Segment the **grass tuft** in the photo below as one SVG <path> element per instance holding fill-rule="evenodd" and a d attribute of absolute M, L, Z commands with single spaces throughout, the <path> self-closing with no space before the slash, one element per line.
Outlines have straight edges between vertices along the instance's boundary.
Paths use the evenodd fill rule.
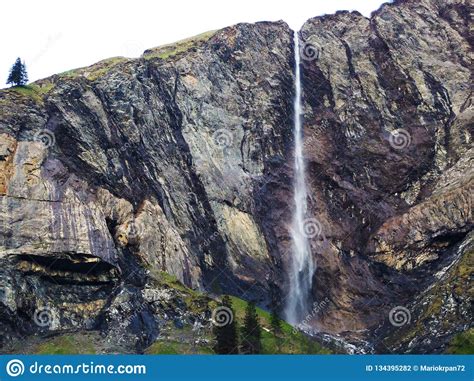
<path fill-rule="evenodd" d="M 210 39 L 216 32 L 214 29 L 213 31 L 209 31 L 190 38 L 185 39 L 174 43 L 161 46 L 155 48 L 149 49 L 144 52 L 143 57 L 148 60 L 153 58 L 168 59 L 199 45 L 201 43 Z"/>

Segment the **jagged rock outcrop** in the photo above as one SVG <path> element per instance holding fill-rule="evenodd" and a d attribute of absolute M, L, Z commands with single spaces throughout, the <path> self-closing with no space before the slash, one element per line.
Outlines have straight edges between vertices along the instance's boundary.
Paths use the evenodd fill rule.
<path fill-rule="evenodd" d="M 0 311 L 1 347 L 30 334 L 76 330 L 100 330 L 116 351 L 142 350 L 155 340 L 166 321 L 185 316 L 196 322 L 209 319 L 210 311 L 203 306 L 194 314 L 176 297 L 165 297 L 153 274 L 160 270 L 174 275 L 187 286 L 213 293 L 232 293 L 266 306 L 285 303 L 287 262 L 291 254 L 292 170 L 293 31 L 283 22 L 253 24 L 241 24 L 145 52 L 139 59 L 114 58 L 38 81 L 29 87 L 0 90 Z M 312 291 L 316 310 L 306 321 L 312 328 L 353 341 L 364 350 L 440 351 L 453 334 L 469 327 L 470 288 L 457 286 L 455 274 L 472 274 L 472 205 L 472 106 L 468 9 L 465 2 L 424 0 L 385 4 L 368 19 L 353 11 L 309 19 L 301 28 L 305 150 L 311 199 L 309 215 L 317 220 L 322 231 L 311 241 L 317 266 Z M 394 305 L 407 308 L 418 328 L 406 325 L 405 339 L 417 334 L 417 340 L 390 340 L 399 328 L 388 321 Z M 161 295 L 159 304 L 147 299 L 143 290 Z M 45 311 L 52 324 L 38 325 L 38 315 Z M 445 327 L 435 316 L 441 303 Z"/>

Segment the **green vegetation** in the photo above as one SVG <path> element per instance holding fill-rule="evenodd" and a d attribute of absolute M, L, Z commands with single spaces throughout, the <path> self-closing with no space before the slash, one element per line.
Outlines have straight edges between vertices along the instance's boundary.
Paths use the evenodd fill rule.
<path fill-rule="evenodd" d="M 79 75 L 80 73 L 80 69 L 72 69 L 58 74 L 59 77 L 73 78 Z"/>
<path fill-rule="evenodd" d="M 274 325 L 279 325 L 281 331 L 276 334 L 272 331 L 272 317 L 270 313 L 256 306 L 255 310 L 261 329 L 261 353 L 266 354 L 328 354 L 332 352 L 300 332 L 293 329 L 291 325 L 281 320 L 277 323 L 273 322 Z M 165 329 L 165 335 L 148 348 L 146 353 L 161 354 L 170 353 L 218 353 L 215 340 L 215 333 L 212 328 L 202 329 L 196 337 L 189 324 L 180 330 L 170 322 Z M 173 276 L 166 273 L 150 270 L 150 274 L 157 286 L 179 291 L 181 299 L 186 303 L 188 309 L 195 313 L 202 313 L 206 310 L 212 310 L 219 306 L 230 305 L 233 311 L 235 323 L 244 322 L 247 305 L 247 301 L 231 296 L 223 297 L 221 302 L 211 299 L 204 294 L 186 287 Z M 197 337 L 203 344 L 196 345 L 192 344 Z"/>
<path fill-rule="evenodd" d="M 210 347 L 202 345 L 193 345 L 189 343 L 184 342 L 172 341 L 157 341 L 148 348 L 145 353 L 148 354 L 214 354 L 214 351 Z"/>
<path fill-rule="evenodd" d="M 95 354 L 97 353 L 93 343 L 93 338 L 89 335 L 79 334 L 80 333 L 72 335 L 63 335 L 52 338 L 38 345 L 34 350 L 34 354 Z"/>
<path fill-rule="evenodd" d="M 231 300 L 229 296 L 224 296 L 222 302 L 222 309 L 217 313 L 215 318 L 217 322 L 221 322 L 226 324 L 216 324 L 213 329 L 214 334 L 216 339 L 216 343 L 214 349 L 216 353 L 223 354 L 237 354 L 239 350 L 238 329 L 236 320 L 234 318 L 235 313 L 233 309 Z"/>
<path fill-rule="evenodd" d="M 253 302 L 249 302 L 245 309 L 245 313 L 244 324 L 242 328 L 241 337 L 241 349 L 242 353 L 251 354 L 258 354 L 262 352 L 261 337 L 261 333 L 262 329 L 260 325 L 259 317 L 257 313 L 255 304 Z"/>
<path fill-rule="evenodd" d="M 89 80 L 94 81 L 101 77 L 105 74 L 112 68 L 118 64 L 127 61 L 127 58 L 121 57 L 114 57 L 97 62 L 90 66 L 69 70 L 64 72 L 57 75 L 61 78 L 74 78 L 79 76 L 83 76 Z"/>
<path fill-rule="evenodd" d="M 214 35 L 216 31 L 209 31 L 199 35 L 176 42 L 172 44 L 165 45 L 145 51 L 143 57 L 146 59 L 150 59 L 157 58 L 166 59 L 174 56 L 180 53 L 187 51 L 200 43 L 208 40 Z"/>
<path fill-rule="evenodd" d="M 183 300 L 186 304 L 189 310 L 194 313 L 202 313 L 209 308 L 213 308 L 218 305 L 204 294 L 186 287 L 175 277 L 165 272 L 150 269 L 150 276 L 153 278 L 155 287 L 163 287 L 179 291 Z"/>
<path fill-rule="evenodd" d="M 464 300 L 469 295 L 474 294 L 474 289 L 471 281 L 474 271 L 473 260 L 474 262 L 474 252 L 472 251 L 466 251 L 456 264 L 451 268 L 443 281 L 432 288 L 420 304 L 420 316 L 414 320 L 414 324 L 409 325 L 402 327 L 383 340 L 386 346 L 390 347 L 408 343 L 415 338 L 429 334 L 427 329 L 428 323 L 434 319 L 438 319 L 445 302 L 446 295 L 452 295 L 459 300 Z M 451 314 L 442 320 L 443 329 L 449 330 L 449 327 L 457 325 L 458 314 Z"/>
<path fill-rule="evenodd" d="M 46 94 L 54 88 L 54 84 L 50 81 L 44 80 L 40 81 L 38 81 L 34 83 L 33 83 L 29 86 L 38 93 L 41 94 Z"/>
<path fill-rule="evenodd" d="M 5 90 L 3 90 L 7 93 L 19 95 L 24 98 L 32 100 L 38 104 L 42 104 L 44 101 L 43 96 L 53 89 L 54 85 L 51 81 L 46 80 L 42 80 L 28 85 L 19 86 L 15 86 Z M 9 98 L 14 102 L 16 98 Z"/>
<path fill-rule="evenodd" d="M 261 342 L 263 354 L 328 354 L 333 353 L 328 349 L 323 347 L 318 343 L 312 340 L 302 333 L 296 330 L 289 324 L 284 321 L 280 322 L 282 331 L 280 335 L 276 335 L 271 332 L 271 314 L 268 312 L 256 307 L 257 314 L 262 330 Z M 243 321 L 247 304 L 244 300 L 235 297 L 231 297 L 233 307 L 235 311 L 235 318 L 241 321 Z"/>
<path fill-rule="evenodd" d="M 6 91 L 9 91 L 14 92 L 24 97 L 29 98 L 36 102 L 37 103 L 42 103 L 43 101 L 42 92 L 38 90 L 38 87 L 33 85 L 26 85 L 22 86 L 16 86 L 11 88 Z"/>
<path fill-rule="evenodd" d="M 28 77 L 25 64 L 22 62 L 20 58 L 17 58 L 17 59 L 11 68 L 10 71 L 6 84 L 10 84 L 13 86 L 25 86 L 28 81 Z"/>
<path fill-rule="evenodd" d="M 271 332 L 275 335 L 280 335 L 282 332 L 282 321 L 278 315 L 275 310 L 273 312 L 272 310 L 270 321 L 271 319 Z"/>
<path fill-rule="evenodd" d="M 193 290 L 186 287 L 174 276 L 162 271 L 158 271 L 150 270 L 152 276 L 160 285 L 175 289 L 184 292 L 196 295 L 199 294 Z"/>
<path fill-rule="evenodd" d="M 100 63 L 95 64 L 90 67 L 86 69 L 85 75 L 87 79 L 93 81 L 99 78 L 105 74 L 113 67 L 122 62 L 126 61 L 128 59 L 121 57 L 114 57 L 109 59 L 98 62 Z M 92 70 L 86 70 L 90 68 Z"/>
<path fill-rule="evenodd" d="M 275 335 L 271 330 L 271 314 L 257 307 L 256 312 L 261 328 L 261 354 L 332 354 L 330 350 L 321 346 L 320 344 L 298 331 L 294 330 L 292 326 L 281 320 L 281 333 Z M 166 336 L 158 340 L 147 349 L 145 353 L 152 354 L 211 354 L 218 353 L 215 346 L 214 335 L 212 330 L 202 330 L 199 334 L 199 338 L 208 342 L 205 343 L 193 345 L 194 339 L 191 327 L 186 325 L 183 329 L 178 329 L 170 324 L 166 330 Z M 247 302 L 241 299 L 231 296 L 230 298 L 234 312 L 234 321 L 239 322 L 244 321 Z M 209 306 L 212 308 L 223 304 L 212 301 Z"/>
<path fill-rule="evenodd" d="M 451 341 L 445 353 L 456 354 L 474 354 L 474 328 L 472 328 L 455 336 Z"/>
<path fill-rule="evenodd" d="M 86 78 L 91 81 L 95 81 L 102 77 L 118 64 L 128 61 L 130 59 L 123 57 L 113 57 L 101 61 L 87 67 L 73 69 L 60 73 L 49 78 L 37 81 L 29 85 L 26 85 L 28 79 L 25 66 L 18 57 L 12 68 L 7 82 L 16 85 L 5 91 L 11 91 L 33 100 L 38 103 L 43 103 L 43 94 L 46 94 L 54 88 L 54 81 L 57 79 L 73 79 L 81 76 Z M 203 42 L 208 40 L 217 31 L 209 31 L 199 35 L 170 44 L 151 49 L 146 51 L 143 56 L 146 59 L 158 58 L 165 59 L 176 55 L 198 46 Z"/>
<path fill-rule="evenodd" d="M 266 354 L 327 354 L 331 352 L 281 320 L 277 324 L 275 318 L 270 313 L 252 305 L 241 299 L 231 296 L 224 296 L 221 302 L 212 299 L 202 293 L 187 288 L 174 277 L 164 272 L 151 272 L 151 281 L 156 288 L 166 289 L 176 294 L 170 300 L 170 305 L 163 308 L 174 308 L 174 304 L 180 300 L 186 304 L 186 309 L 198 314 L 202 314 L 223 305 L 233 310 L 234 324 L 232 329 L 226 332 L 231 334 L 226 342 L 235 348 L 237 341 L 238 323 L 246 324 L 246 313 L 248 326 L 252 326 L 257 321 L 260 328 L 260 344 L 259 353 Z M 182 327 L 176 327 L 173 321 L 169 321 L 161 330 L 160 338 L 144 351 L 148 354 L 208 354 L 223 353 L 215 339 L 215 328 L 211 325 L 207 325 L 196 331 L 189 322 Z M 102 339 L 99 332 L 91 331 L 63 335 L 49 338 L 42 342 L 38 343 L 34 340 L 16 351 L 28 353 L 41 354 L 91 354 L 104 352 Z M 281 329 L 274 329 L 278 325 Z"/>

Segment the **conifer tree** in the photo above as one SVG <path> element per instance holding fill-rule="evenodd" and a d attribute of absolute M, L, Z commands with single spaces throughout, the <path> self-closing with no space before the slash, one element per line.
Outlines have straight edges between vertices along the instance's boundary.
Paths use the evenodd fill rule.
<path fill-rule="evenodd" d="M 241 343 L 241 349 L 242 353 L 249 354 L 257 354 L 262 352 L 261 339 L 261 328 L 255 305 L 253 302 L 248 302 L 245 313 L 244 324 L 242 328 Z"/>
<path fill-rule="evenodd" d="M 223 307 L 227 308 L 231 313 L 230 316 L 226 316 L 225 324 L 222 325 L 220 324 L 215 325 L 213 330 L 216 339 L 216 343 L 214 349 L 216 353 L 223 354 L 239 354 L 238 348 L 239 348 L 237 324 L 234 317 L 235 315 L 230 297 L 226 295 L 223 298 L 222 303 Z"/>
<path fill-rule="evenodd" d="M 278 315 L 277 312 L 276 308 L 273 308 L 271 315 L 270 321 L 271 325 L 271 332 L 273 333 L 276 346 L 276 353 L 281 353 L 282 349 L 283 339 L 282 333 L 283 333 L 282 325 L 282 321 Z"/>
<path fill-rule="evenodd" d="M 277 313 L 275 309 L 274 308 L 271 314 L 271 329 L 272 333 L 276 336 L 280 335 L 282 332 L 282 323 L 280 318 Z"/>
<path fill-rule="evenodd" d="M 22 62 L 20 58 L 17 58 L 17 59 L 10 70 L 10 72 L 7 80 L 7 84 L 11 84 L 13 86 L 23 86 L 28 82 L 28 78 L 25 64 L 23 63 Z"/>

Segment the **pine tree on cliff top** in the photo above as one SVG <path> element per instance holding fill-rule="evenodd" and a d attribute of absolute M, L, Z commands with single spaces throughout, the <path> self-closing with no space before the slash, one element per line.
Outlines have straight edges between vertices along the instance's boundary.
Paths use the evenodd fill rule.
<path fill-rule="evenodd" d="M 25 85 L 28 81 L 28 78 L 25 64 L 23 63 L 22 62 L 20 58 L 17 58 L 17 59 L 10 70 L 10 72 L 7 80 L 7 84 L 11 84 L 13 86 L 21 86 Z"/>

